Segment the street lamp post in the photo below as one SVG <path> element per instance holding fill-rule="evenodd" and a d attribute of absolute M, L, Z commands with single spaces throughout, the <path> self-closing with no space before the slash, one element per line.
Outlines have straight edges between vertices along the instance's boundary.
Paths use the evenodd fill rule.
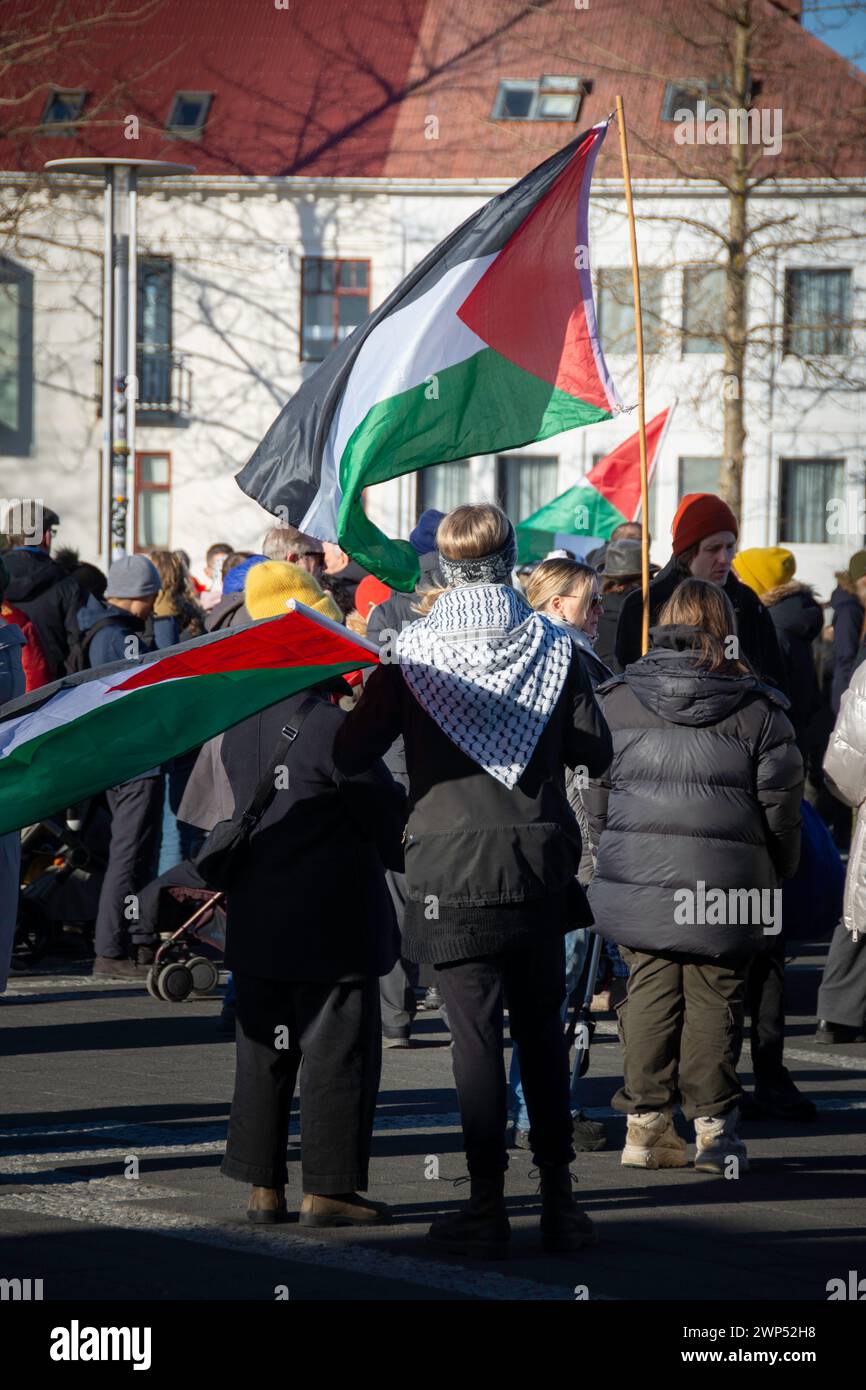
<path fill-rule="evenodd" d="M 137 187 L 140 178 L 161 178 L 196 172 L 193 166 L 148 159 L 82 157 L 50 160 L 43 167 L 52 172 L 104 176 L 103 220 L 102 399 L 101 559 L 106 572 L 115 558 L 134 548 L 135 538 L 132 532 L 132 510 L 129 505 L 135 460 L 136 407 L 140 391 L 137 373 Z"/>

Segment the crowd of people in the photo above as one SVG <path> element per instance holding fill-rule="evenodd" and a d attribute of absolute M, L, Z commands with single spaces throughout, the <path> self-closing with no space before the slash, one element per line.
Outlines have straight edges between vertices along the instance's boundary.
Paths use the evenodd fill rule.
<path fill-rule="evenodd" d="M 739 521 L 720 497 L 694 493 L 682 499 L 672 525 L 672 556 L 649 582 L 651 649 L 642 655 L 641 528 L 627 523 L 584 560 L 562 550 L 531 566 L 517 566 L 514 526 L 492 503 L 424 513 L 410 536 L 422 576 L 414 595 L 393 591 L 334 546 L 285 525 L 269 529 L 257 554 L 214 543 L 197 580 L 183 551 L 127 555 L 102 572 L 54 544 L 60 519 L 46 510 L 41 537 L 5 532 L 0 569 L 0 703 L 61 677 L 281 614 L 293 597 L 368 639 L 382 651 L 380 663 L 290 697 L 184 755 L 105 791 L 112 832 L 93 933 L 94 975 L 143 980 L 159 945 L 158 926 L 125 910 L 151 882 L 182 865 L 195 882 L 195 857 L 212 828 L 247 807 L 279 751 L 290 775 L 264 806 L 226 893 L 226 964 L 231 974 L 220 1026 L 236 1036 L 237 1072 L 223 1173 L 251 1186 L 248 1217 L 261 1225 L 286 1220 L 286 1148 L 293 1089 L 301 1084 L 302 1225 L 383 1224 L 389 1208 L 365 1196 L 382 1048 L 409 1048 L 418 1009 L 439 1009 L 449 1032 L 471 1189 L 468 1203 L 430 1228 L 437 1246 L 492 1258 L 507 1253 L 510 1228 L 503 1189 L 510 1145 L 530 1150 L 540 1172 L 544 1248 L 570 1251 L 596 1242 L 594 1226 L 572 1196 L 572 1159 L 611 1142 L 606 1126 L 585 1114 L 563 1027 L 569 1001 L 594 990 L 597 1007 L 615 1007 L 623 1055 L 623 1081 L 611 1103 L 628 1117 L 621 1163 L 655 1171 L 690 1163 L 681 1121 L 695 1122 L 695 1169 L 720 1175 L 749 1167 L 741 1124 L 760 1117 L 808 1122 L 817 1112 L 784 1067 L 786 915 L 778 905 L 811 852 L 816 822 L 849 869 L 818 998 L 817 1043 L 866 1041 L 866 818 L 851 819 L 866 797 L 866 550 L 853 555 L 826 606 L 796 576 L 796 556 L 783 546 L 737 551 Z M 18 891 L 17 834 L 0 837 L 1 920 L 10 947 Z M 737 1071 L 748 1017 L 755 1090 L 745 1094 Z M 597 980 L 588 980 L 593 932 L 605 941 Z M 503 1065 L 505 1009 L 512 1047 L 509 1075 Z"/>

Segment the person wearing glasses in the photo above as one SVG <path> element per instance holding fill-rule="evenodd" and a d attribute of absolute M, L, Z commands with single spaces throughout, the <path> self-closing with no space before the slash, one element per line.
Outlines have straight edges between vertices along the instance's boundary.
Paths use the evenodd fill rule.
<path fill-rule="evenodd" d="M 294 564 L 312 574 L 316 580 L 320 580 L 324 571 L 325 561 L 325 554 L 322 542 L 302 532 L 295 527 L 287 524 L 273 527 L 266 534 L 262 543 L 262 554 L 268 559 Z"/>

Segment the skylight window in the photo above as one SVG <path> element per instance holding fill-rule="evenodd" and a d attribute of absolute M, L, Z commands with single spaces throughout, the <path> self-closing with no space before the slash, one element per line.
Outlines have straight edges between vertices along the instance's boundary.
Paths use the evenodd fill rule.
<path fill-rule="evenodd" d="M 55 89 L 49 97 L 42 118 L 42 124 L 48 128 L 50 134 L 75 134 L 71 124 L 79 119 L 86 97 L 85 90 L 61 90 Z"/>
<path fill-rule="evenodd" d="M 183 138 L 195 139 L 201 137 L 206 123 L 213 94 L 200 92 L 177 92 L 174 97 L 166 129 L 170 134 Z"/>
<path fill-rule="evenodd" d="M 573 122 L 577 117 L 583 93 L 581 77 L 570 75 L 544 75 L 537 79 L 500 79 L 492 114 L 494 120 L 521 120 Z"/>

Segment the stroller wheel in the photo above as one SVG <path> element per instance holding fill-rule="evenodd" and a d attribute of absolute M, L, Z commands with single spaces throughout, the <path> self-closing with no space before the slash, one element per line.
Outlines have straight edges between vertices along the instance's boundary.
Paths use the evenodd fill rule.
<path fill-rule="evenodd" d="M 174 1003 L 181 1002 L 187 998 L 191 992 L 193 986 L 192 975 L 183 962 L 171 962 L 160 970 L 157 979 L 157 988 L 162 999 L 168 1002 Z"/>
<path fill-rule="evenodd" d="M 206 996 L 215 988 L 219 980 L 219 971 L 215 964 L 205 957 L 194 956 L 185 963 L 192 977 L 192 992 L 197 996 Z"/>
<path fill-rule="evenodd" d="M 162 1003 L 162 997 L 158 988 L 158 977 L 161 967 L 151 966 L 148 970 L 145 983 L 147 991 L 152 998 Z"/>

